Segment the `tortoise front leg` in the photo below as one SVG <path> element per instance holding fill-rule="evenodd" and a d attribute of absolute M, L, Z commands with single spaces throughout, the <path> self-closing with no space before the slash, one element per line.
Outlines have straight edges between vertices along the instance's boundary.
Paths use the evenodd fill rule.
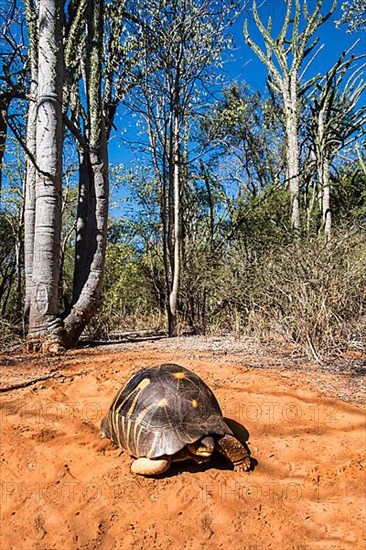
<path fill-rule="evenodd" d="M 215 450 L 217 451 L 226 458 L 234 465 L 234 469 L 238 471 L 249 471 L 251 466 L 251 462 L 250 457 L 247 451 L 240 441 L 235 437 L 231 435 L 226 434 L 225 436 L 215 442 Z"/>
<path fill-rule="evenodd" d="M 136 474 L 148 476 L 161 474 L 168 470 L 171 464 L 170 456 L 166 458 L 159 459 L 139 458 L 134 461 L 131 466 L 131 472 Z"/>

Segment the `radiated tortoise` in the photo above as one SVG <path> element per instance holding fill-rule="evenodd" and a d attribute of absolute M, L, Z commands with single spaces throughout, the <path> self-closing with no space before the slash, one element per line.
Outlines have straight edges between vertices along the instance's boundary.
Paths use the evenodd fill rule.
<path fill-rule="evenodd" d="M 250 458 L 246 449 L 235 436 L 223 417 L 218 401 L 211 390 L 199 376 L 185 368 L 175 364 L 164 364 L 158 367 L 143 369 L 133 375 L 115 397 L 106 416 L 101 423 L 102 435 L 109 438 L 117 445 L 123 448 L 135 459 L 131 467 L 133 473 L 144 475 L 156 475 L 165 472 L 173 462 L 191 459 L 199 463 L 209 460 L 213 451 L 217 451 L 231 462 L 235 469 L 246 471 L 250 469 Z"/>

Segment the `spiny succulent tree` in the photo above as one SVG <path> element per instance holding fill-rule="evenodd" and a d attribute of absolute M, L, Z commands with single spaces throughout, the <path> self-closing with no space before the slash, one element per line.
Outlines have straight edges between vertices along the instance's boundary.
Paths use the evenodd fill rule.
<path fill-rule="evenodd" d="M 306 2 L 304 0 L 302 10 L 299 0 L 288 0 L 286 12 L 282 27 L 276 38 L 271 35 L 272 21 L 270 17 L 266 28 L 262 22 L 257 11 L 256 1 L 253 5 L 253 13 L 255 22 L 265 42 L 265 50 L 256 44 L 249 35 L 247 20 L 244 25 L 244 33 L 246 42 L 268 69 L 269 83 L 273 91 L 281 97 L 283 104 L 283 114 L 286 133 L 287 181 L 291 197 L 291 222 L 294 230 L 299 230 L 301 225 L 299 192 L 301 181 L 300 171 L 299 118 L 300 100 L 312 81 L 303 78 L 312 60 L 317 53 L 314 49 L 318 43 L 319 37 L 311 41 L 317 29 L 332 15 L 337 3 L 334 2 L 329 12 L 324 17 L 321 13 L 323 0 L 317 0 L 313 13 L 309 12 Z M 306 62 L 312 52 L 313 56 Z"/>
<path fill-rule="evenodd" d="M 322 216 L 324 235 L 330 238 L 332 224 L 331 191 L 332 191 L 331 168 L 333 160 L 340 151 L 362 136 L 366 130 L 364 126 L 366 119 L 366 105 L 360 105 L 360 100 L 366 88 L 366 84 L 363 79 L 363 71 L 365 64 L 358 65 L 349 73 L 350 68 L 358 61 L 366 56 L 348 56 L 350 50 L 344 52 L 326 75 L 317 82 L 310 95 L 311 105 L 311 119 L 309 129 L 316 167 L 318 182 L 318 194 Z"/>

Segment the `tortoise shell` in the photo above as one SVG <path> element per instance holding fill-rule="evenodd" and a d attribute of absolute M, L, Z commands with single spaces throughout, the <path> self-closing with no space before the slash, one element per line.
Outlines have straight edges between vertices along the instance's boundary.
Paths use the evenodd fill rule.
<path fill-rule="evenodd" d="M 102 432 L 116 444 L 128 451 L 131 456 L 136 457 L 158 458 L 166 455 L 171 456 L 180 451 L 188 444 L 193 443 L 206 435 L 221 436 L 232 433 L 224 419 L 218 402 L 210 388 L 197 375 L 185 368 L 174 364 L 164 364 L 158 367 L 143 369 L 133 375 L 115 397 L 108 412 L 101 425 Z"/>

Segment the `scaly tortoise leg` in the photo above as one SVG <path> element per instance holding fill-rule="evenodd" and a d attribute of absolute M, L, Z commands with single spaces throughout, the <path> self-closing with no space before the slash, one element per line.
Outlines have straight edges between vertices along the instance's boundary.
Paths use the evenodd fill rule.
<path fill-rule="evenodd" d="M 159 459 L 139 458 L 134 461 L 131 466 L 131 471 L 136 474 L 148 476 L 151 475 L 158 475 L 163 473 L 168 470 L 171 464 L 171 460 L 170 457 Z"/>
<path fill-rule="evenodd" d="M 238 439 L 234 436 L 226 434 L 225 436 L 215 442 L 215 450 L 217 451 L 226 458 L 232 463 L 236 471 L 249 471 L 251 467 L 251 462 L 250 457 L 246 449 Z"/>

